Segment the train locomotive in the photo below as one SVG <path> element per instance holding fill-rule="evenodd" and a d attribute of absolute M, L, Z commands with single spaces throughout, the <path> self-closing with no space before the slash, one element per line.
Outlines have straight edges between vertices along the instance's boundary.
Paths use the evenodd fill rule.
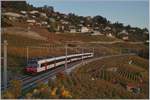
<path fill-rule="evenodd" d="M 24 73 L 34 74 L 46 71 L 57 67 L 65 64 L 67 60 L 67 63 L 69 63 L 77 61 L 84 59 L 85 59 L 93 57 L 93 53 L 83 53 L 81 54 L 74 54 L 66 56 L 54 57 L 52 59 L 52 57 L 40 59 L 32 59 L 28 61 L 27 65 L 24 70 L 26 72 Z"/>

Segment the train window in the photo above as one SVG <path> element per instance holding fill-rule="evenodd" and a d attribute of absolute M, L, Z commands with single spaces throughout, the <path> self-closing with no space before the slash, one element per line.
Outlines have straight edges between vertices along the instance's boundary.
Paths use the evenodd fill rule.
<path fill-rule="evenodd" d="M 44 67 L 51 64 L 54 64 L 54 61 L 50 61 L 52 62 L 46 62 L 41 64 L 41 67 Z"/>
<path fill-rule="evenodd" d="M 28 63 L 31 64 L 32 63 L 36 63 L 38 61 L 34 60 L 29 60 Z"/>
<path fill-rule="evenodd" d="M 41 66 L 42 67 L 46 66 L 46 63 L 42 63 Z"/>
<path fill-rule="evenodd" d="M 31 60 L 33 61 L 28 61 L 28 65 L 27 63 L 28 67 L 32 67 L 30 66 L 34 67 L 37 67 L 38 63 L 37 65 L 37 61 L 35 61 Z"/>
<path fill-rule="evenodd" d="M 25 67 L 37 67 L 39 65 L 37 64 L 29 64 Z"/>

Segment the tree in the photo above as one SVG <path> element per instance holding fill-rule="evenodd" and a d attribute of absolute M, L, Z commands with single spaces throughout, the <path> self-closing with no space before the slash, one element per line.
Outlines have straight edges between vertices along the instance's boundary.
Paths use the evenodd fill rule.
<path fill-rule="evenodd" d="M 126 31 L 127 30 L 130 30 L 132 28 L 130 27 L 132 26 L 129 25 L 125 26 Z"/>
<path fill-rule="evenodd" d="M 2 8 L 8 9 L 13 11 L 17 11 L 26 10 L 27 5 L 26 1 L 2 1 Z"/>
<path fill-rule="evenodd" d="M 2 98 L 7 99 L 15 99 L 15 97 L 13 93 L 9 90 L 7 90 L 2 94 Z"/>
<path fill-rule="evenodd" d="M 142 32 L 148 32 L 148 29 L 146 28 L 141 29 L 144 31 Z"/>
<path fill-rule="evenodd" d="M 20 80 L 12 80 L 10 83 L 11 85 L 10 89 L 16 98 L 20 96 L 21 95 L 21 91 L 22 83 Z"/>
<path fill-rule="evenodd" d="M 122 23 L 116 22 L 112 25 L 116 28 L 123 28 L 124 26 Z"/>
<path fill-rule="evenodd" d="M 107 25 L 105 24 L 108 24 L 109 20 L 108 22 L 107 19 L 101 16 L 97 15 L 98 16 L 94 16 L 93 19 L 93 23 L 103 24 Z"/>

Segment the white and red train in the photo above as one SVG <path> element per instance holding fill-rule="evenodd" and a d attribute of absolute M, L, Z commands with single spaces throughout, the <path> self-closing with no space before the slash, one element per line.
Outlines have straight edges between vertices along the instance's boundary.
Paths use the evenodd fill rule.
<path fill-rule="evenodd" d="M 89 58 L 93 57 L 93 53 L 83 53 L 81 54 L 74 54 L 66 56 L 63 56 L 51 58 L 39 59 L 35 59 L 29 60 L 27 66 L 25 68 L 25 72 L 28 73 L 33 74 L 38 73 L 49 70 L 50 69 L 56 68 L 57 67 L 61 65 L 64 65 L 66 62 L 66 57 L 67 59 L 67 63 L 69 63 L 80 60 Z"/>

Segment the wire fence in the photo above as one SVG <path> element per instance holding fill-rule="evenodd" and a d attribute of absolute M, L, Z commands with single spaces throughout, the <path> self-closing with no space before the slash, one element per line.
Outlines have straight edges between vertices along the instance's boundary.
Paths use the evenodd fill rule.
<path fill-rule="evenodd" d="M 67 45 L 63 46 L 56 46 L 52 45 L 42 46 L 13 46 L 8 44 L 4 42 L 4 43 L 1 44 L 1 53 L 2 57 L 1 58 L 2 73 L 2 82 L 7 83 L 7 79 L 10 77 L 7 78 L 7 69 L 13 71 L 14 69 L 14 71 L 18 70 L 21 74 L 21 70 L 26 66 L 29 59 L 36 58 L 48 58 L 61 56 L 65 56 L 73 54 L 85 53 L 90 52 L 94 52 L 94 57 L 98 57 L 110 55 L 125 54 L 130 54 L 132 53 L 142 57 L 147 57 L 148 54 L 149 56 L 149 52 L 143 50 L 135 49 L 126 48 L 122 48 L 115 50 L 110 48 L 109 50 L 108 48 L 103 46 L 99 47 L 88 47 L 84 46 L 76 47 L 71 47 Z M 8 76 L 13 77 L 14 77 L 14 74 Z M 67 66 L 66 64 L 65 66 Z M 5 87 L 7 87 L 6 85 Z"/>
<path fill-rule="evenodd" d="M 8 66 L 22 66 L 26 65 L 27 60 L 33 58 L 48 58 L 60 56 L 65 56 L 66 54 L 66 49 L 65 45 L 64 47 L 60 47 L 44 46 L 31 46 L 19 47 L 13 46 L 9 46 L 7 47 L 8 55 Z M 97 57 L 111 55 L 120 54 L 124 54 L 133 53 L 137 55 L 142 57 L 146 57 L 148 54 L 149 53 L 143 50 L 133 49 L 135 50 L 131 49 L 126 49 L 122 48 L 117 50 L 109 49 L 105 47 L 67 47 L 67 55 L 76 54 L 80 53 L 93 52 L 94 49 L 95 57 Z M 3 55 L 3 50 L 2 53 Z"/>

